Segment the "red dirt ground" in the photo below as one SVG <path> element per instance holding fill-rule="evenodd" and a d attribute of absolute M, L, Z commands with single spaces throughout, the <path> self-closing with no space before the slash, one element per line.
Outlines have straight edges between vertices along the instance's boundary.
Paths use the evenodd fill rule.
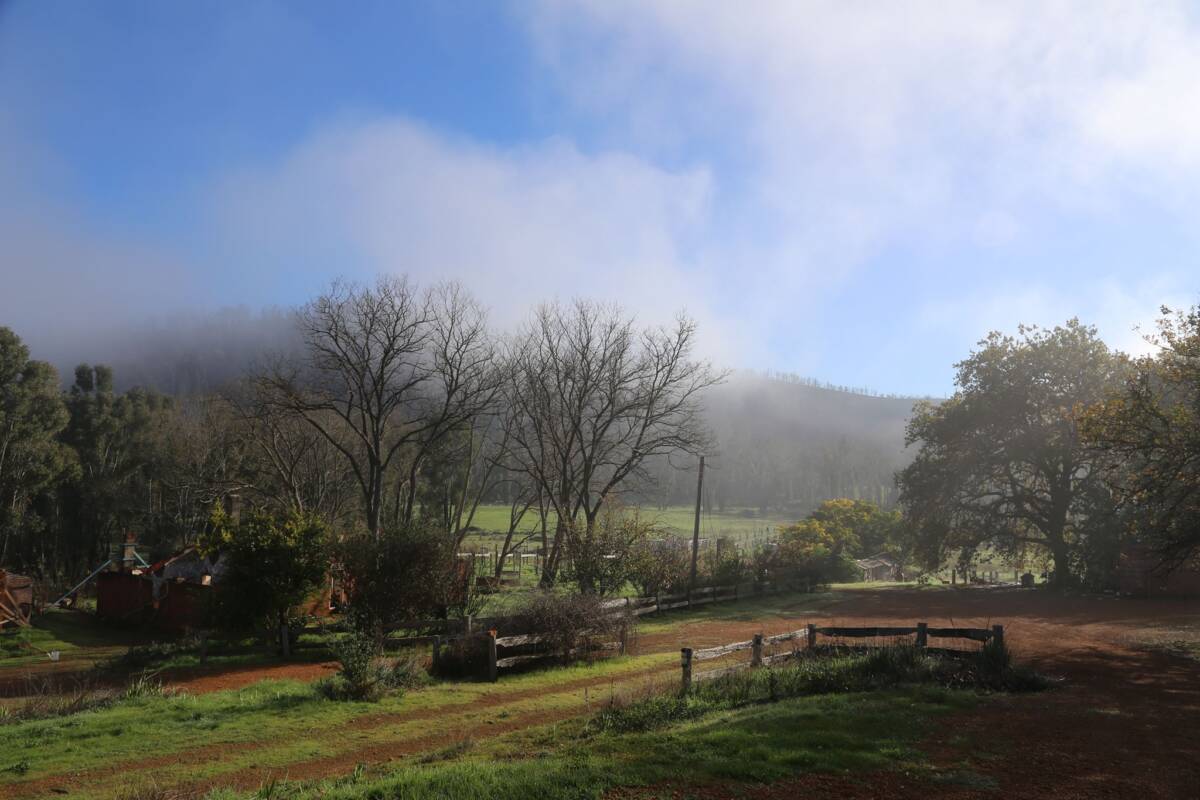
<path fill-rule="evenodd" d="M 819 619 L 858 625 L 924 622 L 967 626 L 1005 624 L 1007 639 L 1019 659 L 1062 681 L 1060 688 L 1038 695 L 1000 696 L 974 710 L 948 718 L 923 746 L 939 769 L 934 779 L 889 772 L 856 777 L 810 775 L 749 790 L 744 786 L 666 787 L 647 792 L 617 793 L 614 797 L 663 798 L 930 798 L 1044 797 L 1065 800 L 1171 799 L 1198 800 L 1200 791 L 1200 663 L 1129 646 L 1140 627 L 1170 623 L 1200 625 L 1200 602 L 1170 602 L 1057 596 L 1041 591 L 975 589 L 959 591 L 894 591 L 854 593 L 846 601 L 824 609 Z M 652 647 L 686 640 L 701 645 L 746 638 L 746 623 L 701 624 L 653 637 Z M 763 626 L 767 633 L 798 628 L 801 620 L 783 620 Z"/>

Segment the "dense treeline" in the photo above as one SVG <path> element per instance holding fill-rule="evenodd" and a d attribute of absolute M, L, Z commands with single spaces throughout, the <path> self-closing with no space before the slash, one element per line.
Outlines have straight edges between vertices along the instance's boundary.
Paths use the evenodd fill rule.
<path fill-rule="evenodd" d="M 710 458 L 703 503 L 711 510 L 815 517 L 831 497 L 904 513 L 885 540 L 892 553 L 930 568 L 985 553 L 1023 562 L 1046 558 L 1057 581 L 1110 585 L 1125 543 L 1138 540 L 1175 565 L 1195 556 L 1200 518 L 1200 315 L 1165 312 L 1152 354 L 1135 360 L 1108 349 L 1093 329 L 1074 321 L 1053 329 L 1021 328 L 1015 337 L 992 333 L 957 367 L 956 394 L 943 402 L 842 392 L 787 377 L 720 373 L 693 356 L 694 324 L 682 317 L 673 326 L 641 329 L 619 309 L 587 302 L 542 305 L 511 336 L 496 336 L 480 306 L 458 285 L 419 288 L 402 279 L 382 279 L 372 286 L 339 284 L 291 315 L 241 316 L 219 352 L 229 362 L 218 368 L 191 354 L 184 374 L 145 364 L 142 374 L 207 388 L 180 394 L 122 384 L 110 366 L 80 364 L 64 392 L 55 368 L 34 358 L 13 331 L 0 331 L 0 563 L 60 583 L 87 574 L 128 531 L 154 556 L 213 538 L 213 510 L 257 509 L 279 521 L 313 520 L 385 558 L 397 539 L 437 531 L 439 558 L 452 558 L 483 503 L 503 502 L 511 509 L 503 556 L 532 516 L 548 585 L 563 578 L 598 588 L 613 583 L 604 559 L 654 535 L 611 515 L 617 505 L 692 503 L 695 454 Z M 828 538 L 807 522 L 793 532 L 792 558 Z M 238 337 L 256 329 L 271 331 L 257 351 Z M 837 554 L 869 554 L 857 547 L 838 547 Z M 429 554 L 407 553 L 415 564 Z"/>
<path fill-rule="evenodd" d="M 509 504 L 514 527 L 528 522 L 528 515 L 553 519 L 559 497 L 531 489 L 531 475 L 512 464 L 512 450 L 523 442 L 512 415 L 496 414 L 505 401 L 505 386 L 519 377 L 536 389 L 541 375 L 490 331 L 475 329 L 476 361 L 493 366 L 490 385 L 478 385 L 485 376 L 448 373 L 446 361 L 398 401 L 412 412 L 405 422 L 386 433 L 400 443 L 373 491 L 369 447 L 348 461 L 345 448 L 362 439 L 344 417 L 338 430 L 323 423 L 339 418 L 330 402 L 346 382 L 314 362 L 314 316 L 348 300 L 339 286 L 300 313 L 238 310 L 150 325 L 86 344 L 85 353 L 114 348 L 105 365 L 79 365 L 64 393 L 60 373 L 32 356 L 10 331 L 4 341 L 10 420 L 35 407 L 46 418 L 33 427 L 9 428 L 8 437 L 35 462 L 16 478 L 10 452 L 8 470 L 0 472 L 5 504 L 0 529 L 0 563 L 53 579 L 57 584 L 82 575 L 105 559 L 110 545 L 128 531 L 155 556 L 195 542 L 208 524 L 208 511 L 215 502 L 315 513 L 338 527 L 354 526 L 358 507 L 375 503 L 379 524 L 411 523 L 418 508 L 458 537 L 474 522 L 470 513 L 477 502 Z M 901 437 L 912 400 L 870 397 L 788 377 L 739 373 L 688 392 L 686 440 L 702 441 L 709 457 L 705 507 L 801 518 L 828 497 L 866 498 L 890 506 L 895 501 L 892 474 L 907 462 Z M 657 441 L 618 477 L 625 503 L 692 504 L 695 458 L 682 456 L 686 442 Z M 557 343 L 571 313 L 606 319 L 610 348 L 619 343 L 628 358 L 645 333 L 634 330 L 620 314 L 591 305 L 536 315 L 518 337 L 527 348 Z M 484 319 L 472 301 L 441 292 L 439 318 Z M 440 422 L 418 407 L 452 387 L 458 407 L 441 411 Z M 432 321 L 417 338 L 463 336 Z M 502 382 L 492 356 L 504 349 L 513 359 Z M 612 476 L 612 463 L 591 475 L 594 493 Z M 428 430 L 413 428 L 414 415 L 426 414 Z M 551 364 L 561 356 L 550 350 L 537 356 Z M 551 522 L 543 544 L 553 549 L 554 530 Z M 586 503 L 593 518 L 598 514 L 595 496 Z M 289 380 L 305 392 L 289 395 Z M 510 403 L 528 393 L 506 392 Z"/>

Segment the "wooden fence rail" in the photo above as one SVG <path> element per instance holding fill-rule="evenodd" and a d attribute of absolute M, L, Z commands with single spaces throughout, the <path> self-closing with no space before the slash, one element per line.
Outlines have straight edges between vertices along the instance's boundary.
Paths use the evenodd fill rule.
<path fill-rule="evenodd" d="M 914 646 L 925 648 L 929 638 L 958 638 L 987 643 L 989 639 L 1004 644 L 1004 625 L 995 625 L 990 628 L 933 628 L 923 621 L 913 626 L 887 627 L 883 626 L 863 627 L 818 626 L 810 623 L 804 628 L 767 637 L 759 633 L 749 640 L 700 649 L 681 648 L 681 685 L 684 692 L 689 691 L 694 682 L 713 679 L 745 669 L 770 665 L 793 657 L 795 652 L 763 655 L 764 647 L 790 641 L 804 639 L 808 648 L 815 648 L 818 634 L 833 638 L 891 638 L 915 635 Z M 696 663 L 719 658 L 746 650 L 751 650 L 751 661 L 709 671 L 697 675 L 692 671 Z"/>

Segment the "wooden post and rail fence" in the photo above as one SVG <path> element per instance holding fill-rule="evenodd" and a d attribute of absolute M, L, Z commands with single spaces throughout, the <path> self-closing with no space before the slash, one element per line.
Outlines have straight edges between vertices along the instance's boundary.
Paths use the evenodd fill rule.
<path fill-rule="evenodd" d="M 749 640 L 701 649 L 681 647 L 681 687 L 684 692 L 689 691 L 695 682 L 714 679 L 744 669 L 765 666 L 794 657 L 795 651 L 764 656 L 764 648 L 790 641 L 804 640 L 808 649 L 816 648 L 818 635 L 833 638 L 891 638 L 915 635 L 913 645 L 925 649 L 930 638 L 945 639 L 964 639 L 981 642 L 994 641 L 1002 645 L 1004 641 L 1004 625 L 995 625 L 990 628 L 931 627 L 924 621 L 910 627 L 849 627 L 808 625 L 804 628 L 771 636 L 758 633 Z M 704 661 L 717 659 L 746 650 L 751 651 L 750 661 L 694 675 L 694 665 Z"/>

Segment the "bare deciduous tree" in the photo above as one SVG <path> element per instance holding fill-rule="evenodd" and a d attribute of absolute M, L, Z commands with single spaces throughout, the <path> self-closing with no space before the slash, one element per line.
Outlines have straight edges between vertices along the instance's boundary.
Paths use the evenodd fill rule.
<path fill-rule="evenodd" d="M 365 527 L 378 537 L 391 486 L 398 522 L 412 519 L 417 475 L 422 459 L 448 434 L 464 425 L 491 403 L 498 389 L 492 347 L 482 309 L 458 285 L 448 284 L 420 292 L 405 278 L 382 277 L 371 287 L 339 282 L 298 313 L 305 355 L 297 361 L 281 359 L 258 377 L 257 388 L 270 405 L 297 414 L 342 455 L 361 494 Z"/>
<path fill-rule="evenodd" d="M 574 526 L 571 540 L 581 547 L 591 540 L 603 503 L 629 481 L 647 480 L 646 460 L 666 453 L 702 451 L 707 439 L 698 400 L 702 392 L 725 378 L 707 363 L 693 359 L 695 324 L 682 315 L 672 328 L 635 330 L 633 320 L 616 308 L 579 300 L 567 306 L 552 304 L 540 306 L 514 343 L 506 401 L 514 412 L 513 444 L 517 459 L 556 513 L 557 523 L 541 579 L 548 584 L 555 580 L 568 527 Z"/>

